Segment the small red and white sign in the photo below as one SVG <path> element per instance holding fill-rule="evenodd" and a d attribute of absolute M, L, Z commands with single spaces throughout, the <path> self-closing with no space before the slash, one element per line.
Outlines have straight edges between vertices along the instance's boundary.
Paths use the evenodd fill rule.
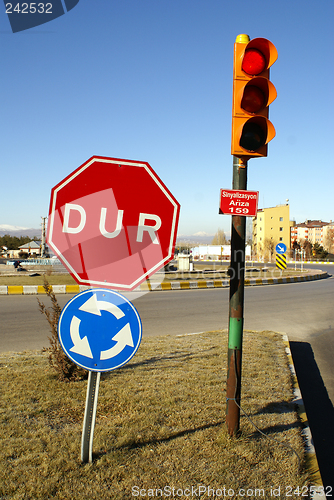
<path fill-rule="evenodd" d="M 220 208 L 219 213 L 224 214 L 246 216 L 250 216 L 255 217 L 257 214 L 258 199 L 259 191 L 237 190 L 220 189 Z"/>
<path fill-rule="evenodd" d="M 102 157 L 92 157 L 54 187 L 51 194 L 47 239 L 49 245 L 74 278 L 78 284 L 126 290 L 133 290 L 173 258 L 180 207 L 177 201 L 148 163 L 144 162 Z"/>

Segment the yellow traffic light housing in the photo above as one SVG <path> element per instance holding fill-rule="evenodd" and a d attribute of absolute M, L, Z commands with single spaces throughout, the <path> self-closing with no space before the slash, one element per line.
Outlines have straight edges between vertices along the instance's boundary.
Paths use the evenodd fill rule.
<path fill-rule="evenodd" d="M 276 90 L 269 78 L 269 69 L 277 59 L 277 51 L 275 47 L 269 40 L 262 38 L 249 39 L 248 35 L 239 35 L 234 46 L 233 91 L 232 116 L 232 135 L 231 154 L 239 158 L 248 159 L 254 157 L 267 157 L 267 144 L 275 135 L 275 129 L 268 118 L 269 106 L 277 96 Z"/>

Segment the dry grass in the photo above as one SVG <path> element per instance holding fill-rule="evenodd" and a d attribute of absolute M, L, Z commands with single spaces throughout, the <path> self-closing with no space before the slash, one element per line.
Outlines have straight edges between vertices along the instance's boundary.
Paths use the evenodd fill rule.
<path fill-rule="evenodd" d="M 1 390 L 0 429 L 1 437 L 0 460 L 0 500 L 74 500 L 129 500 L 142 488 L 147 496 L 155 496 L 155 489 L 168 488 L 161 492 L 177 498 L 193 498 L 180 495 L 181 489 L 202 487 L 215 489 L 232 488 L 237 492 L 242 488 L 263 489 L 262 498 L 271 498 L 270 488 L 307 485 L 307 476 L 298 471 L 298 460 L 292 451 L 260 435 L 245 417 L 241 416 L 241 434 L 239 438 L 228 438 L 225 426 L 225 397 L 227 332 L 210 332 L 198 335 L 177 337 L 168 336 L 144 339 L 135 357 L 121 369 L 102 375 L 101 380 L 93 449 L 93 464 L 80 464 L 81 435 L 87 382 L 60 383 L 49 367 L 46 355 L 32 352 L 0 356 Z M 292 400 L 291 380 L 281 336 L 271 332 L 254 333 L 245 331 L 243 363 L 242 404 L 257 426 L 274 438 L 291 445 L 303 459 L 303 446 L 299 423 Z M 207 491 L 200 499 L 212 498 L 213 494 Z"/>
<path fill-rule="evenodd" d="M 53 274 L 48 272 L 44 273 L 37 271 L 42 275 L 38 276 L 31 276 L 28 274 L 35 274 L 32 270 L 26 273 L 21 272 L 16 275 L 4 275 L 0 276 L 0 285 L 8 286 L 9 285 L 43 285 L 45 276 L 50 285 L 71 285 L 77 284 L 70 274 Z M 204 269 L 199 267 L 196 272 L 189 273 L 180 271 L 176 272 L 166 273 L 163 278 L 163 282 L 190 280 L 228 279 L 227 270 L 229 266 L 217 266 L 214 272 L 210 271 L 208 272 Z M 267 271 L 260 271 L 256 272 L 252 271 L 247 271 L 245 275 L 245 279 L 254 278 L 270 278 L 279 277 L 302 276 L 306 274 L 306 271 L 301 272 L 300 269 L 296 270 L 290 268 L 284 271 L 278 270 L 275 268 L 271 268 Z M 161 274 L 157 273 L 149 279 L 154 282 L 162 279 Z"/>
<path fill-rule="evenodd" d="M 214 279 L 228 279 L 228 266 L 220 266 L 216 265 L 213 272 L 213 270 L 204 269 L 199 267 L 195 272 L 187 272 L 177 271 L 166 274 L 164 278 L 164 283 L 173 280 L 199 280 L 203 279 L 207 280 Z M 250 268 L 246 268 L 245 279 L 256 278 L 275 278 L 297 276 L 302 276 L 306 274 L 306 271 L 300 271 L 300 269 L 296 270 L 289 268 L 283 271 L 273 267 L 264 271 L 260 267 L 256 272 Z M 152 276 L 151 280 L 154 280 L 159 274 Z"/>
<path fill-rule="evenodd" d="M 76 284 L 75 280 L 68 274 L 50 274 L 46 273 L 39 276 L 29 276 L 29 273 L 22 272 L 16 275 L 6 276 L 0 276 L 0 285 L 16 285 L 20 286 L 27 285 L 44 285 L 44 278 L 46 277 L 49 284 L 52 285 L 72 285 Z M 34 271 L 31 271 L 30 274 L 34 274 Z"/>

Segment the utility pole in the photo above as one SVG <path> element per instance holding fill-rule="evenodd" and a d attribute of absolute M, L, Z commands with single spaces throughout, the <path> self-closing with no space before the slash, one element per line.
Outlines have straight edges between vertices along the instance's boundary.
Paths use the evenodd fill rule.
<path fill-rule="evenodd" d="M 42 222 L 41 227 L 42 225 L 41 240 L 41 257 L 45 257 L 45 244 L 46 242 L 45 221 L 48 218 L 46 217 L 40 217 L 42 218 Z"/>
<path fill-rule="evenodd" d="M 239 430 L 240 411 L 241 385 L 242 350 L 243 328 L 244 290 L 245 260 L 246 216 L 232 215 L 231 242 L 230 288 L 229 309 L 228 342 L 228 363 L 227 386 L 227 402 L 226 421 L 228 432 L 231 436 L 236 435 Z M 247 190 L 247 162 L 234 156 L 233 159 L 233 185 L 232 189 L 239 190 Z"/>
<path fill-rule="evenodd" d="M 275 47 L 269 40 L 262 38 L 251 39 L 247 34 L 239 34 L 236 39 L 234 46 L 232 112 L 232 130 L 231 153 L 233 157 L 233 190 L 247 191 L 247 163 L 250 158 L 267 157 L 268 143 L 275 137 L 275 128 L 268 118 L 269 112 L 269 106 L 276 98 L 277 92 L 269 77 L 269 70 L 277 58 L 277 51 Z M 229 314 L 228 333 L 228 368 L 226 393 L 227 397 L 226 421 L 228 432 L 232 437 L 239 432 L 241 388 L 242 347 L 244 314 L 245 243 L 246 229 L 246 218 L 249 214 L 250 210 L 242 205 L 234 213 L 232 209 L 231 253 L 230 278 Z"/>

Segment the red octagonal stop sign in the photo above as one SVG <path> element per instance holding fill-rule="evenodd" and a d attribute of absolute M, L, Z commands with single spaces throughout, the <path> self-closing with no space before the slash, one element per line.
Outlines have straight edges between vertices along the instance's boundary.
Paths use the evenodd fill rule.
<path fill-rule="evenodd" d="M 180 205 L 147 162 L 142 162 L 100 157 L 92 157 L 52 189 L 48 225 L 47 242 L 64 265 L 79 284 L 128 290 L 132 290 L 172 259 L 176 239 Z"/>

